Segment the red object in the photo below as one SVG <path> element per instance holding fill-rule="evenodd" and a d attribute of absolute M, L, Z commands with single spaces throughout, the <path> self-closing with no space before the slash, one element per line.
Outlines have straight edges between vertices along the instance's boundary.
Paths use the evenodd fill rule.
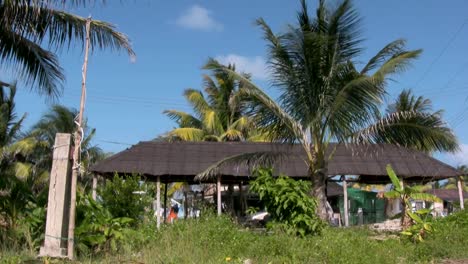
<path fill-rule="evenodd" d="M 178 218 L 177 213 L 173 210 L 175 209 L 171 208 L 169 215 L 167 219 L 167 222 L 170 223 L 171 223 Z"/>

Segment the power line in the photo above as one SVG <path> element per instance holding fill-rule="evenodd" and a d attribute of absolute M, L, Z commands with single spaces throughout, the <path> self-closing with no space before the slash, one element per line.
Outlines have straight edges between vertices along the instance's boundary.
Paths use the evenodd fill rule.
<path fill-rule="evenodd" d="M 95 141 L 106 143 L 120 145 L 133 146 L 134 144 L 127 143 L 123 142 L 113 141 L 109 140 L 95 139 Z"/>
<path fill-rule="evenodd" d="M 415 86 L 417 88 L 422 80 L 423 80 L 432 69 L 435 64 L 442 56 L 450 46 L 452 43 L 460 33 L 464 27 L 468 22 L 468 18 L 464 20 L 464 21 L 455 33 L 450 39 L 440 53 L 434 59 L 420 78 L 416 83 Z"/>

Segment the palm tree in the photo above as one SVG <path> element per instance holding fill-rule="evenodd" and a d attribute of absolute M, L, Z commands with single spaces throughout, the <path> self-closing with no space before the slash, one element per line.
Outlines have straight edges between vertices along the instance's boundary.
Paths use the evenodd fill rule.
<path fill-rule="evenodd" d="M 406 69 L 411 62 L 420 54 L 421 50 L 406 51 L 404 40 L 397 40 L 387 45 L 381 50 L 360 70 L 356 68 L 355 63 L 362 50 L 360 32 L 360 18 L 349 0 L 344 0 L 333 9 L 329 8 L 324 1 L 320 1 L 314 18 L 310 16 L 305 0 L 301 0 L 301 10 L 297 16 L 297 25 L 291 25 L 285 33 L 276 35 L 263 19 L 258 19 L 257 24 L 263 29 L 264 37 L 268 43 L 269 65 L 272 76 L 271 83 L 280 90 L 278 103 L 249 80 L 213 60 L 209 61 L 206 68 L 225 72 L 243 83 L 241 92 L 246 100 L 247 113 L 271 141 L 294 143 L 300 144 L 303 148 L 312 184 L 313 194 L 318 201 L 318 215 L 323 219 L 327 218 L 327 201 L 325 193 L 326 179 L 328 178 L 327 163 L 331 157 L 326 152 L 330 142 L 345 142 L 368 143 L 383 142 L 410 146 L 427 151 L 437 150 L 448 151 L 456 149 L 457 143 L 453 133 L 440 122 L 431 122 L 439 116 L 415 111 L 398 111 L 382 115 L 380 110 L 386 94 L 385 87 L 389 77 Z M 216 175 L 216 167 L 211 168 L 198 175 L 199 179 Z M 225 163 L 238 161 L 240 157 L 235 157 L 231 160 L 227 159 L 217 164 L 219 166 Z M 258 163 L 265 161 L 257 156 L 246 155 Z M 414 125 L 407 122 L 416 119 L 425 121 Z M 435 142 L 441 137 L 446 137 L 445 141 Z M 411 133 L 411 143 L 405 138 Z"/>
<path fill-rule="evenodd" d="M 213 71 L 213 78 L 207 75 L 204 76 L 204 88 L 207 98 L 203 94 L 200 90 L 188 89 L 184 90 L 184 96 L 193 108 L 195 116 L 188 113 L 176 110 L 165 110 L 164 114 L 176 121 L 179 127 L 167 133 L 165 137 L 170 140 L 193 141 L 240 141 L 261 138 L 255 129 L 253 129 L 252 124 L 247 116 L 243 115 L 240 109 L 239 87 L 240 82 L 223 71 Z M 228 69 L 235 71 L 235 67 L 229 64 Z M 249 79 L 248 75 L 242 74 L 244 78 Z"/>
<path fill-rule="evenodd" d="M 55 135 L 58 133 L 73 133 L 76 128 L 75 119 L 78 114 L 78 110 L 60 105 L 53 105 L 49 111 L 45 113 L 39 121 L 33 126 L 31 130 L 25 138 L 34 140 L 36 147 L 32 156 L 35 164 L 45 170 L 49 172 L 52 164 L 52 151 L 55 141 Z M 84 133 L 85 136 L 81 144 L 82 167 L 82 175 L 87 175 L 88 166 L 101 159 L 105 156 L 103 151 L 97 146 L 92 144 L 92 140 L 96 133 L 96 129 L 87 127 L 86 119 L 83 123 Z"/>
<path fill-rule="evenodd" d="M 27 203 L 35 198 L 32 194 L 30 187 L 32 183 L 30 179 L 22 177 L 25 168 L 29 165 L 19 161 L 17 155 L 23 152 L 21 148 L 16 147 L 20 134 L 21 125 L 26 116 L 24 115 L 18 119 L 15 111 L 15 104 L 14 100 L 16 92 L 16 85 L 12 85 L 4 83 L 0 83 L 0 218 L 7 223 L 8 228 L 15 228 L 19 215 L 25 207 Z"/>
<path fill-rule="evenodd" d="M 19 77 L 41 94 L 53 97 L 59 95 L 61 83 L 64 79 L 63 70 L 60 66 L 55 51 L 59 51 L 64 48 L 70 48 L 75 42 L 84 42 L 85 38 L 86 19 L 63 10 L 68 6 L 84 5 L 96 1 L 69 1 L 57 0 L 32 1 L 24 0 L 16 0 L 12 1 L 0 0 L 0 63 L 12 67 L 17 73 Z M 134 56 L 129 39 L 123 34 L 115 30 L 113 25 L 102 21 L 92 20 L 91 24 L 90 41 L 92 48 L 109 48 L 114 50 L 123 49 L 127 51 L 129 55 Z M 47 45 L 45 49 L 42 44 Z"/>

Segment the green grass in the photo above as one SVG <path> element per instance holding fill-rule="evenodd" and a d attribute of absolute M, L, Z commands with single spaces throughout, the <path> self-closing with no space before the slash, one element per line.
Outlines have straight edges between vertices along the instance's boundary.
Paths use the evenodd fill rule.
<path fill-rule="evenodd" d="M 147 226 L 138 231 L 130 231 L 127 235 L 126 243 L 122 244 L 118 252 L 108 252 L 91 255 L 81 255 L 78 260 L 82 263 L 115 263 L 119 262 L 132 263 L 241 263 L 248 258 L 254 263 L 415 263 L 419 262 L 426 263 L 438 262 L 445 259 L 468 259 L 468 210 L 455 216 L 446 218 L 434 223 L 437 232 L 431 235 L 425 242 L 417 244 L 395 238 L 382 241 L 371 239 L 376 234 L 364 228 L 351 228 L 347 229 L 327 228 L 322 236 L 299 238 L 283 234 L 275 233 L 256 232 L 241 228 L 225 217 L 216 217 L 212 216 L 200 219 L 180 220 L 172 225 L 166 225 L 157 233 L 152 226 Z M 3 263 L 17 263 L 34 259 L 28 251 L 4 251 L 0 255 Z"/>

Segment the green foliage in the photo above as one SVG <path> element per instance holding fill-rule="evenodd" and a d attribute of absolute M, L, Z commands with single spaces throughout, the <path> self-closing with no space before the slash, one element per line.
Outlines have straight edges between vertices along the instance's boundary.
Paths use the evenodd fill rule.
<path fill-rule="evenodd" d="M 407 236 L 411 241 L 416 243 L 423 242 L 427 235 L 434 231 L 431 221 L 430 209 L 420 209 L 414 213 L 409 211 L 408 214 L 411 218 L 414 224 L 400 233 L 404 236 Z"/>
<path fill-rule="evenodd" d="M 411 200 L 420 200 L 434 202 L 441 202 L 440 198 L 428 193 L 423 192 L 425 186 L 403 186 L 400 180 L 396 174 L 393 170 L 390 164 L 386 165 L 386 169 L 392 183 L 394 190 L 384 193 L 384 197 L 391 199 L 400 199 L 403 206 L 402 223 L 402 228 L 409 228 L 412 224 L 416 223 L 419 219 L 416 215 L 411 212 Z"/>
<path fill-rule="evenodd" d="M 151 204 L 153 191 L 151 189 L 148 185 L 142 182 L 140 177 L 135 175 L 122 177 L 115 173 L 114 178 L 106 180 L 105 185 L 97 191 L 102 201 L 102 205 L 110 212 L 113 217 L 126 217 L 134 219 L 138 219 L 142 217 L 144 212 Z"/>
<path fill-rule="evenodd" d="M 82 5 L 96 1 L 65 1 L 46 1 L 0 1 L 0 40 L 0 63 L 12 70 L 27 83 L 29 87 L 46 96 L 53 97 L 58 95 L 64 79 L 63 70 L 60 66 L 56 53 L 64 48 L 70 48 L 73 43 L 84 43 L 85 37 L 86 18 L 75 15 L 66 11 L 66 6 L 75 6 L 77 2 Z M 126 50 L 130 56 L 134 56 L 128 37 L 121 33 L 116 31 L 114 26 L 102 21 L 92 20 L 90 30 L 90 44 L 92 48 L 108 48 L 112 50 L 121 49 Z"/>
<path fill-rule="evenodd" d="M 298 181 L 285 176 L 273 177 L 272 173 L 272 169 L 257 169 L 254 173 L 256 179 L 250 182 L 250 190 L 255 193 L 258 193 L 260 200 L 264 203 L 276 226 L 291 234 L 295 234 L 303 237 L 312 234 L 319 234 L 325 225 L 316 215 L 316 211 L 317 203 L 315 199 L 309 195 L 310 189 L 310 182 Z"/>
<path fill-rule="evenodd" d="M 259 210 L 259 208 L 257 207 L 252 207 L 252 206 L 248 208 L 247 207 L 246 214 L 251 215 L 252 215 L 258 212 Z"/>
<path fill-rule="evenodd" d="M 78 247 L 81 252 L 87 252 L 89 248 L 95 252 L 99 252 L 103 250 L 117 250 L 118 243 L 124 239 L 124 229 L 130 226 L 134 219 L 127 217 L 114 217 L 109 210 L 99 203 L 93 200 L 91 196 L 87 195 L 79 195 L 77 203 L 77 214 L 79 218 L 75 232 Z"/>
<path fill-rule="evenodd" d="M 42 244 L 44 240 L 46 219 L 46 209 L 31 202 L 30 201 L 26 207 L 26 211 L 23 219 L 22 220 L 23 232 L 24 236 L 29 248 L 33 251 L 37 251 Z"/>
<path fill-rule="evenodd" d="M 218 217 L 210 212 L 197 219 L 189 219 L 169 225 L 163 225 L 160 231 L 156 230 L 153 224 L 141 225 L 134 229 L 124 229 L 125 239 L 119 242 L 119 251 L 107 251 L 100 254 L 86 255 L 80 255 L 78 259 L 79 263 L 241 263 L 248 259 L 255 263 L 378 263 L 386 264 L 401 263 L 437 263 L 451 259 L 468 259 L 468 253 L 466 247 L 468 240 L 468 211 L 464 211 L 433 222 L 435 231 L 422 243 L 412 243 L 392 237 L 386 237 L 382 240 L 373 239 L 375 234 L 365 228 L 325 228 L 320 236 L 307 236 L 303 238 L 282 233 L 253 232 L 237 226 L 233 220 L 225 216 Z M 0 258 L 3 262 L 10 263 L 33 262 L 37 255 L 20 248 L 16 251 L 0 249 Z"/>

